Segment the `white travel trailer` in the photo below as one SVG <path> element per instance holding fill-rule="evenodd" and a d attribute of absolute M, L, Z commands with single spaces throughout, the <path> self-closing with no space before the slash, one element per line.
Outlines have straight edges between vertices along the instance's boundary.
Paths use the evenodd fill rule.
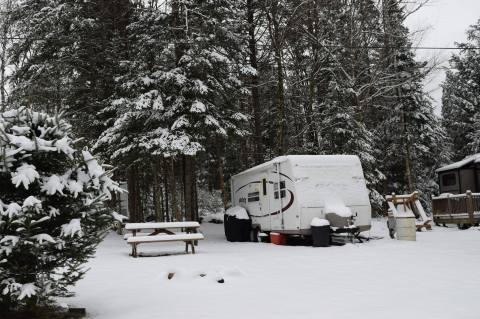
<path fill-rule="evenodd" d="M 325 218 L 327 213 L 335 213 L 340 216 L 353 216 L 354 223 L 362 231 L 369 230 L 371 225 L 371 208 L 368 193 L 359 157 L 350 155 L 293 155 L 278 157 L 270 161 L 247 170 L 231 177 L 231 196 L 233 205 L 244 207 L 252 220 L 252 228 L 263 231 L 273 231 L 286 234 L 293 234 L 310 235 L 310 222 L 316 217 Z"/>

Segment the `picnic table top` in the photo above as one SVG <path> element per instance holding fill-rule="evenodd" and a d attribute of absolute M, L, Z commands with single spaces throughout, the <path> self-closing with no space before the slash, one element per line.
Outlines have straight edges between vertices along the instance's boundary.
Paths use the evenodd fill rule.
<path fill-rule="evenodd" d="M 204 239 L 204 235 L 200 233 L 194 233 L 192 234 L 184 234 L 166 235 L 144 236 L 130 237 L 127 239 L 127 243 L 144 242 L 148 242 L 171 241 L 194 240 L 200 240 Z"/>
<path fill-rule="evenodd" d="M 189 221 L 185 222 L 171 222 L 149 223 L 128 223 L 125 225 L 125 229 L 128 230 L 155 229 L 159 229 L 180 228 L 196 228 L 200 227 L 200 223 L 193 221 Z"/>

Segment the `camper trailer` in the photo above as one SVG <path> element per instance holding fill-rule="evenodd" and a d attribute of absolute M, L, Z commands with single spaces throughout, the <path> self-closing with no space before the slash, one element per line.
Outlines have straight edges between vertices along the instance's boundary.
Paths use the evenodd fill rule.
<path fill-rule="evenodd" d="M 231 196 L 233 205 L 244 207 L 247 211 L 252 221 L 252 228 L 266 232 L 273 231 L 285 234 L 291 234 L 310 235 L 310 222 L 316 217 L 326 218 L 327 214 L 336 214 L 340 216 L 352 216 L 355 225 L 362 231 L 369 230 L 371 223 L 371 209 L 368 193 L 359 157 L 350 155 L 293 155 L 278 157 L 270 161 L 247 170 L 231 177 Z"/>

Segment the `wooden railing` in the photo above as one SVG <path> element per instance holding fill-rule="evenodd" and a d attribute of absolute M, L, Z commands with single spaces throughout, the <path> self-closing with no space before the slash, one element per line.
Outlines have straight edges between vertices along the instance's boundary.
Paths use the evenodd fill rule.
<path fill-rule="evenodd" d="M 464 194 L 457 194 L 459 195 L 448 194 L 432 198 L 432 211 L 434 222 L 439 224 L 444 223 L 466 224 L 473 225 L 480 221 L 480 193 L 473 193 L 468 191 Z"/>

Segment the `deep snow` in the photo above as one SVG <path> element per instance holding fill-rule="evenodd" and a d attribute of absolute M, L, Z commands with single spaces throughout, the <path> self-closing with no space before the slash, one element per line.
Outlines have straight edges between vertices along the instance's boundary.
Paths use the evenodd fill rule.
<path fill-rule="evenodd" d="M 229 243 L 224 239 L 223 225 L 209 224 L 201 225 L 207 239 L 199 243 L 197 255 L 182 255 L 184 247 L 182 243 L 139 245 L 139 252 L 165 252 L 180 253 L 171 256 L 134 258 L 129 256 L 130 249 L 122 237 L 112 232 L 100 246 L 94 259 L 87 266 L 92 268 L 74 289 L 77 295 L 66 300 L 68 304 L 86 308 L 92 318 L 112 319 L 181 318 L 235 319 L 240 318 L 382 318 L 478 318 L 480 294 L 480 232 L 476 230 L 461 231 L 455 228 L 434 227 L 433 231 L 418 233 L 416 242 L 390 240 L 385 221 L 373 221 L 372 235 L 386 237 L 363 244 L 351 244 L 341 247 L 318 248 L 294 246 L 289 247 L 260 243 Z M 169 272 L 176 272 L 171 280 L 166 279 Z M 223 277 L 226 283 L 216 283 Z"/>

